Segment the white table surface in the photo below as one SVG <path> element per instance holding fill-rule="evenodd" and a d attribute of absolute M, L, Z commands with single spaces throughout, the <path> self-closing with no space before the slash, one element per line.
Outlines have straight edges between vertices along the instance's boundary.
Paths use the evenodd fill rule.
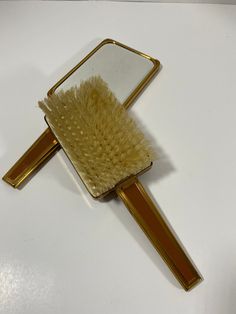
<path fill-rule="evenodd" d="M 236 142 L 235 138 L 236 128 L 236 5 L 165 4 L 91 2 L 0 2 L 0 90 L 1 94 L 0 153 L 0 170 L 2 176 L 45 128 L 42 112 L 37 107 L 37 101 L 43 98 L 49 88 L 101 40 L 109 36 L 160 59 L 163 67 L 160 73 L 135 104 L 133 108 L 160 147 L 160 161 L 141 179 L 160 206 L 205 278 L 203 283 L 188 293 L 181 288 L 120 201 L 114 200 L 104 203 L 91 199 L 63 154 L 59 152 L 22 190 L 14 190 L 2 181 L 0 187 L 0 314 L 31 314 L 74 313 L 93 314 L 137 314 L 150 313 L 173 314 L 234 314 L 236 306 L 236 191 Z"/>

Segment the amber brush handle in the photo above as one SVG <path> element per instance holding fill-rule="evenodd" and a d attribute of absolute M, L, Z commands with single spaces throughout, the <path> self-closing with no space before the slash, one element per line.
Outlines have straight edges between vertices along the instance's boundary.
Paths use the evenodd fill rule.
<path fill-rule="evenodd" d="M 50 157 L 52 157 L 54 151 L 60 148 L 60 145 L 53 134 L 48 127 L 41 135 L 23 155 L 3 177 L 2 179 L 9 184 L 15 188 L 19 187 L 28 177 L 35 170 L 45 161 Z"/>
<path fill-rule="evenodd" d="M 150 240 L 155 248 L 159 253 L 171 270 L 180 283 L 186 291 L 193 287 L 202 280 L 200 275 L 195 267 L 184 251 L 180 244 L 162 216 L 160 212 L 136 177 L 135 177 L 120 185 L 116 190 L 117 193 L 124 203 L 136 221 Z"/>

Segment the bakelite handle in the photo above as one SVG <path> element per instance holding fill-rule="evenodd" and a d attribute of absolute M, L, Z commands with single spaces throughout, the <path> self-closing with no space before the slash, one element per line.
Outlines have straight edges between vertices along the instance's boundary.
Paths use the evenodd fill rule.
<path fill-rule="evenodd" d="M 23 155 L 3 177 L 2 179 L 9 184 L 15 188 L 19 187 L 28 177 L 35 170 L 45 161 L 50 157 L 52 157 L 54 151 L 60 148 L 60 145 L 55 137 L 48 127 L 41 135 Z"/>
<path fill-rule="evenodd" d="M 193 287 L 202 280 L 201 276 L 183 249 L 168 225 L 165 221 L 160 212 L 136 177 L 135 177 L 120 185 L 116 190 L 117 193 L 124 203 L 136 221 L 150 240 L 155 248 L 159 253 L 171 270 L 180 283 L 186 291 Z"/>

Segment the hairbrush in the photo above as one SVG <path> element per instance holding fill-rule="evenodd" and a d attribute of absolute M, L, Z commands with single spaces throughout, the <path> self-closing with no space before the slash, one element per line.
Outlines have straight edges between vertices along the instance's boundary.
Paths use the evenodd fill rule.
<path fill-rule="evenodd" d="M 79 87 L 75 86 L 65 91 L 61 90 L 39 102 L 39 106 L 45 114 L 46 121 L 51 131 L 65 152 L 90 194 L 95 198 L 102 198 L 111 192 L 115 191 L 162 257 L 185 290 L 189 290 L 201 281 L 201 276 L 179 243 L 155 204 L 143 187 L 137 176 L 150 169 L 156 156 L 151 144 L 141 131 L 134 120 L 120 103 L 101 77 L 95 76 L 81 83 Z"/>
<path fill-rule="evenodd" d="M 134 101 L 147 85 L 157 72 L 160 66 L 160 62 L 144 53 L 127 46 L 112 39 L 104 39 L 91 51 L 74 67 L 67 73 L 49 90 L 47 94 L 51 95 L 60 88 L 67 89 L 83 80 L 95 75 L 101 75 L 111 85 L 119 98 L 123 106 L 127 109 Z M 15 188 L 22 186 L 32 174 L 44 164 L 46 160 L 53 156 L 56 151 L 60 149 L 60 145 L 51 130 L 47 128 L 22 156 L 7 172 L 3 177 L 3 180 Z"/>

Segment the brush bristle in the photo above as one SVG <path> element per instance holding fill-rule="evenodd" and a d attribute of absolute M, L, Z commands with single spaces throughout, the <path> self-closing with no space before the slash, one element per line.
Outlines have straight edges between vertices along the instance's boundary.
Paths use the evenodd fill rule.
<path fill-rule="evenodd" d="M 131 175 L 134 175 L 149 166 L 154 157 L 154 153 L 149 143 L 136 125 L 134 121 L 109 89 L 106 83 L 99 77 L 93 77 L 88 80 L 81 83 L 80 87 L 74 87 L 66 91 L 61 91 L 39 102 L 39 107 L 43 110 L 46 115 L 48 123 L 90 192 L 96 198 L 111 189 L 122 180 Z"/>

